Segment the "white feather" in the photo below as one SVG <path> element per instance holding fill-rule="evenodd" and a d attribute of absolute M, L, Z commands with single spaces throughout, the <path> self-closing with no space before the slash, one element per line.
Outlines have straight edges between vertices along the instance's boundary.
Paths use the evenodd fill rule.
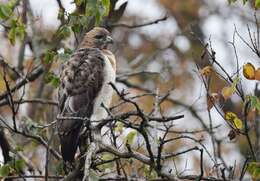
<path fill-rule="evenodd" d="M 109 83 L 115 83 L 116 74 L 108 58 L 109 57 L 103 56 L 105 57 L 104 74 L 104 81 L 102 87 L 94 101 L 95 102 L 94 104 L 93 113 L 90 119 L 92 121 L 97 121 L 103 119 L 107 118 L 107 114 L 106 110 L 101 106 L 102 102 L 106 108 L 109 108 L 109 106 L 111 102 L 113 93 L 113 89 Z"/>

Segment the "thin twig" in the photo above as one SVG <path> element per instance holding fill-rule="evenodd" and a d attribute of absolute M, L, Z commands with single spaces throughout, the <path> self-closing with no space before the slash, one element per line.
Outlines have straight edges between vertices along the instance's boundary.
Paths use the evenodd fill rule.
<path fill-rule="evenodd" d="M 138 28 L 151 25 L 156 24 L 160 22 L 165 21 L 169 18 L 168 17 L 166 14 L 164 17 L 157 19 L 153 21 L 148 22 L 140 24 L 138 24 L 130 25 L 121 23 L 117 24 L 108 25 L 108 27 L 114 28 L 115 27 L 120 27 L 127 28 L 131 29 Z"/>

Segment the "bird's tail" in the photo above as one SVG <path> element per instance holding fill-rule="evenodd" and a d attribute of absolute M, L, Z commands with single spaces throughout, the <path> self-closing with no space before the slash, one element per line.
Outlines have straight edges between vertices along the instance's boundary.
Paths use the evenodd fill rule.
<path fill-rule="evenodd" d="M 73 129 L 66 132 L 65 131 L 63 135 L 60 135 L 61 151 L 62 157 L 65 162 L 70 162 L 70 163 L 74 162 L 74 157 L 78 147 L 80 134 L 81 126 L 81 125 L 78 126 L 73 128 Z M 65 120 L 68 121 L 72 121 L 70 120 Z"/>

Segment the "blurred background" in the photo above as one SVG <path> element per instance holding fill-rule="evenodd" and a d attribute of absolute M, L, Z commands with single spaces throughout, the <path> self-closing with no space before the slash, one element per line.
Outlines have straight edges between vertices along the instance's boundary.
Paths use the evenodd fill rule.
<path fill-rule="evenodd" d="M 248 26 L 252 31 L 256 31 L 254 14 L 258 17 L 259 12 L 254 10 L 254 2 L 249 1 L 244 5 L 242 1 L 231 4 L 226 0 L 137 0 L 128 0 L 127 5 L 125 0 L 120 0 L 115 4 L 115 9 L 119 9 L 122 5 L 126 6 L 123 16 L 109 28 L 116 43 L 111 48 L 116 55 L 118 80 L 117 85 L 120 89 L 126 89 L 133 95 L 139 95 L 148 90 L 152 92 L 158 92 L 162 95 L 169 93 L 169 97 L 177 102 L 165 101 L 161 106 L 161 115 L 166 116 L 172 116 L 183 113 L 185 118 L 175 121 L 172 136 L 179 135 L 177 131 L 194 131 L 203 129 L 202 124 L 188 108 L 192 107 L 206 125 L 210 125 L 207 101 L 207 93 L 198 70 L 212 63 L 209 57 L 201 58 L 207 43 L 215 52 L 216 59 L 225 69 L 229 75 L 234 75 L 237 71 L 236 65 L 237 55 L 240 69 L 247 62 L 251 62 L 255 67 L 259 67 L 259 59 L 245 43 L 235 33 L 235 28 L 245 41 L 251 41 L 248 32 Z M 34 31 L 36 35 L 35 39 L 40 43 L 37 51 L 41 54 L 46 51 L 53 40 L 53 35 L 61 23 L 58 18 L 59 6 L 55 0 L 29 0 L 35 20 L 28 20 L 28 24 L 33 23 L 35 29 L 28 28 L 28 37 Z M 243 138 L 237 137 L 231 141 L 228 136 L 230 128 L 216 108 L 210 110 L 214 135 L 221 145 L 220 150 L 228 167 L 236 167 L 238 173 L 243 165 L 248 148 Z M 41 57 L 38 61 L 34 61 L 35 55 L 28 44 L 25 47 L 23 63 L 19 63 L 20 50 L 23 42 L 19 40 L 12 46 L 4 27 L 0 25 L 0 54 L 4 57 L 5 61 L 25 72 L 41 62 Z M 55 119 L 56 109 L 50 106 L 44 106 L 32 104 L 21 104 L 18 116 L 21 127 L 25 123 L 33 125 L 35 121 L 40 124 L 50 123 Z M 54 85 L 46 82 L 44 76 L 25 87 L 25 98 L 42 98 L 57 101 L 57 91 Z M 169 168 L 187 174 L 198 173 L 199 153 L 188 153 L 168 162 Z M 45 150 L 40 146 L 27 140 L 19 140 L 19 145 L 26 145 L 23 152 L 41 171 L 45 165 L 42 161 L 45 156 Z M 217 107 L 223 113 L 228 110 L 236 113 L 241 117 L 242 111 L 242 101 L 235 95 Z M 166 153 L 176 152 L 190 148 L 191 144 L 198 144 L 188 139 L 184 139 L 167 146 Z M 224 80 L 213 74 L 210 87 L 210 93 L 220 93 L 227 84 Z M 67 48 L 73 49 L 76 42 L 72 32 L 69 37 L 64 40 L 56 51 L 64 56 Z M 199 132 L 192 135 L 207 147 L 209 153 L 213 152 L 210 135 L 206 132 Z M 256 81 L 247 80 L 242 77 L 241 84 L 245 94 L 254 94 Z M 137 100 L 141 107 L 148 112 L 152 110 L 154 99 L 151 95 Z M 70 0 L 61 0 L 66 12 L 71 13 L 75 11 L 76 5 Z M 49 68 L 57 76 L 60 64 L 65 60 L 59 57 Z M 210 175 L 213 171 L 211 158 L 205 154 L 206 174 Z M 2 117 L 11 118 L 11 113 L 8 106 L 0 107 L 0 113 Z M 125 106 L 115 111 L 120 112 L 131 110 L 130 107 Z M 0 93 L 5 92 L 3 78 L 0 83 Z M 51 134 L 46 129 L 39 133 L 45 137 Z M 118 97 L 114 96 L 114 106 L 118 101 Z M 6 134 L 14 138 L 19 136 L 8 133 Z M 150 25 L 137 27 L 146 23 Z M 219 72 L 219 67 L 214 67 Z"/>

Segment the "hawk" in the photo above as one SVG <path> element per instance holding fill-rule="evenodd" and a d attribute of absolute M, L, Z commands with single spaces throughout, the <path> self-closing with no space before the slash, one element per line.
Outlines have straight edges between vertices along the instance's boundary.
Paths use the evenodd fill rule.
<path fill-rule="evenodd" d="M 60 77 L 60 85 L 58 93 L 59 107 L 59 116 L 64 117 L 86 117 L 91 120 L 100 120 L 106 118 L 107 114 L 106 110 L 100 105 L 102 104 L 106 107 L 108 107 L 112 98 L 112 88 L 109 84 L 110 82 L 115 83 L 116 67 L 116 62 L 115 57 L 111 51 L 107 49 L 108 45 L 114 42 L 106 28 L 96 27 L 87 32 L 78 48 L 75 51 L 67 62 L 62 65 Z M 64 119 L 58 120 L 57 124 L 58 132 L 60 140 L 62 157 L 65 162 L 73 162 L 75 154 L 79 145 L 80 133 L 83 127 L 83 121 L 76 119 Z"/>

